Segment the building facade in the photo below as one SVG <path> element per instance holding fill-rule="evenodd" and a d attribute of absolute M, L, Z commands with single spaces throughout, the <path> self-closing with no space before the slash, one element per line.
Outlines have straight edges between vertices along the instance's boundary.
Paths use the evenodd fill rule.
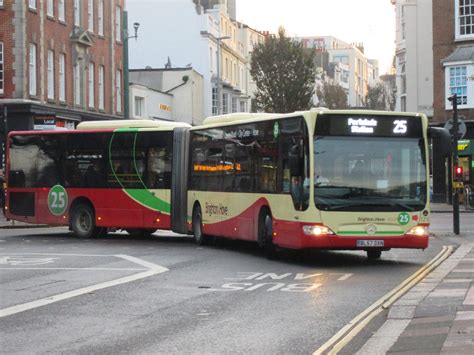
<path fill-rule="evenodd" d="M 122 16 L 124 8 L 124 0 L 89 0 L 85 1 L 45 0 L 1 0 L 0 5 L 0 123 L 0 134 L 3 144 L 7 132 L 13 130 L 52 129 L 56 127 L 74 128 L 79 121 L 117 118 L 121 117 L 123 109 L 122 90 L 123 69 L 122 64 Z"/>
<path fill-rule="evenodd" d="M 396 82 L 397 86 L 396 107 L 396 111 L 413 112 L 420 112 L 426 114 L 430 119 L 433 115 L 433 48 L 432 50 L 433 39 L 432 0 L 390 0 L 395 7 L 396 19 Z"/>
<path fill-rule="evenodd" d="M 157 0 L 153 2 L 129 3 L 129 18 L 140 17 L 143 24 L 140 37 L 142 41 L 130 42 L 131 68 L 144 68 L 148 66 L 160 68 L 165 64 L 170 68 L 184 68 L 190 66 L 203 76 L 203 105 L 205 117 L 221 113 L 249 111 L 250 107 L 251 94 L 248 90 L 250 77 L 248 69 L 248 56 L 245 50 L 245 41 L 243 32 L 247 33 L 244 25 L 238 23 L 229 16 L 225 4 L 218 4 L 208 9 L 201 6 L 199 1 L 187 0 L 175 0 L 171 2 L 166 0 Z M 144 43 L 154 43 L 154 46 L 145 46 Z M 179 22 L 175 19 L 179 15 Z M 147 32 L 148 27 L 153 30 Z"/>
<path fill-rule="evenodd" d="M 188 67 L 187 68 L 139 69 L 130 70 L 130 118 L 142 118 L 184 122 L 193 125 L 201 123 L 204 118 L 203 99 L 203 76 L 192 68 Z"/>
<path fill-rule="evenodd" d="M 373 82 L 374 75 L 378 76 L 379 69 L 377 60 L 369 60 L 364 54 L 364 49 L 362 44 L 350 44 L 331 36 L 322 36 L 318 37 L 307 37 L 295 38 L 302 42 L 305 48 L 313 49 L 320 53 L 324 51 L 328 53 L 327 59 L 328 63 L 321 63 L 320 67 L 324 68 L 330 63 L 341 63 L 340 69 L 342 74 L 341 86 L 348 87 L 347 91 L 348 95 L 348 105 L 352 107 L 360 107 L 364 106 L 366 97 L 368 92 L 369 80 Z M 345 73 L 346 68 L 349 72 Z M 321 58 L 327 58 L 322 55 Z"/>
<path fill-rule="evenodd" d="M 458 116 L 465 124 L 465 133 L 458 145 L 459 162 L 463 169 L 463 178 L 465 185 L 474 186 L 473 156 L 474 152 L 474 0 L 432 0 L 433 26 L 433 63 L 434 107 L 432 124 L 442 126 L 453 117 L 453 108 L 449 98 L 456 93 L 458 97 Z M 439 198 L 450 197 L 452 168 L 446 169 L 444 160 L 434 154 L 433 171 L 434 193 Z"/>

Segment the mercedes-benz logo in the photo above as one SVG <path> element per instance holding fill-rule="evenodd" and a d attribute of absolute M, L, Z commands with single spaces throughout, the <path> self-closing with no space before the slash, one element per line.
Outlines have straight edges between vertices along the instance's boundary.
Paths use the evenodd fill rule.
<path fill-rule="evenodd" d="M 372 235 L 376 234 L 377 228 L 376 226 L 371 224 L 372 225 L 368 225 L 366 229 L 367 233 L 367 234 Z"/>

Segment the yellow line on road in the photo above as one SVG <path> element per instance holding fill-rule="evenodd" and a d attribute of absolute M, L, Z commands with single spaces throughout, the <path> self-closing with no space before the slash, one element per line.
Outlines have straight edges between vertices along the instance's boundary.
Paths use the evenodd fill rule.
<path fill-rule="evenodd" d="M 354 318 L 330 339 L 317 350 L 312 355 L 331 354 L 336 354 L 344 348 L 373 318 L 393 304 L 398 299 L 425 277 L 448 257 L 453 251 L 453 246 L 443 246 L 442 250 L 430 261 L 392 290 L 378 300 L 369 307 Z"/>

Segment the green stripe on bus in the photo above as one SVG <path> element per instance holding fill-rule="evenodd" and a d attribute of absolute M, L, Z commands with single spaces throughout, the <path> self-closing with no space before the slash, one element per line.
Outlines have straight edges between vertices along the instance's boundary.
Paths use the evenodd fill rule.
<path fill-rule="evenodd" d="M 133 199 L 145 206 L 151 209 L 163 212 L 170 214 L 170 203 L 158 198 L 149 191 L 141 189 L 125 189 L 126 193 Z"/>
<path fill-rule="evenodd" d="M 137 132 L 140 130 L 137 128 L 117 128 L 118 129 L 114 130 L 114 133 L 120 132 L 118 133 L 131 132 Z"/>

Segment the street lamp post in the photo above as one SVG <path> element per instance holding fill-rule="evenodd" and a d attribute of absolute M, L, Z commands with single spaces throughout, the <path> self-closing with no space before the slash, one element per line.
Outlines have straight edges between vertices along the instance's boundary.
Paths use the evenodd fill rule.
<path fill-rule="evenodd" d="M 216 37 L 214 35 L 207 31 L 201 31 L 201 35 L 212 38 L 216 41 L 217 45 L 217 64 L 216 62 L 217 75 L 217 115 L 220 115 L 222 112 L 222 94 L 220 73 L 220 69 L 221 65 L 220 66 L 221 58 L 221 41 L 226 39 L 230 39 L 231 37 L 230 36 L 226 36 Z"/>
<path fill-rule="evenodd" d="M 134 28 L 134 36 L 128 36 L 128 12 L 124 10 L 123 15 L 123 64 L 124 68 L 123 73 L 124 97 L 124 119 L 129 119 L 130 115 L 129 114 L 129 61 L 128 40 L 131 38 L 135 38 L 136 41 L 138 37 L 138 29 L 140 25 L 138 22 L 135 22 L 133 26 Z"/>

